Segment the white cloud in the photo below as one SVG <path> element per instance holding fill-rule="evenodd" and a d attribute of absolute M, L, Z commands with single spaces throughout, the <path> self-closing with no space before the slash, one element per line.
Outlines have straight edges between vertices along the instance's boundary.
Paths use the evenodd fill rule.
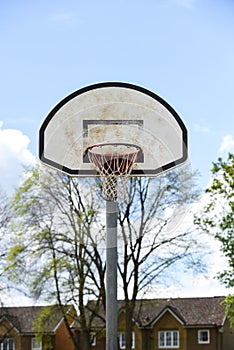
<path fill-rule="evenodd" d="M 223 153 L 224 152 L 234 152 L 234 137 L 230 134 L 228 134 L 224 136 L 219 149 L 219 152 Z"/>
<path fill-rule="evenodd" d="M 208 235 L 199 230 L 195 231 L 193 235 L 199 246 L 204 248 L 204 254 L 203 261 L 206 266 L 206 271 L 201 273 L 196 273 L 192 270 L 184 270 L 175 268 L 172 274 L 171 282 L 166 289 L 162 290 L 161 296 L 169 297 L 173 295 L 179 297 L 187 297 L 192 296 L 197 297 L 201 297 L 219 295 L 226 295 L 234 292 L 234 288 L 230 289 L 225 287 L 217 278 L 217 274 L 228 268 L 228 261 L 221 251 L 221 243 L 214 237 L 215 229 Z M 209 203 L 209 195 L 205 193 L 200 198 L 198 202 L 192 205 L 192 213 L 188 211 L 186 218 L 183 223 L 186 227 L 186 220 L 192 224 L 194 218 L 193 215 L 197 214 L 198 216 L 202 215 L 204 206 Z M 219 205 L 216 209 L 217 215 L 219 212 Z"/>
<path fill-rule="evenodd" d="M 19 184 L 21 175 L 23 170 L 22 166 L 27 166 L 35 163 L 35 158 L 28 148 L 30 141 L 30 139 L 19 130 L 11 129 L 3 129 L 3 124 L 0 120 L 0 183 L 0 187 L 7 193 L 12 192 L 13 188 Z"/>
<path fill-rule="evenodd" d="M 204 256 L 204 261 L 207 267 L 207 271 L 203 273 L 194 273 L 194 271 L 188 270 L 190 271 L 183 270 L 183 266 L 179 269 L 174 267 L 172 272 L 171 270 L 167 281 L 167 285 L 160 284 L 152 285 L 147 297 L 163 297 L 161 298 L 170 297 L 200 297 L 225 296 L 234 292 L 234 288 L 230 289 L 226 288 L 217 278 L 217 274 L 227 268 L 227 261 L 220 251 L 220 244 L 215 238 L 211 236 L 204 239 L 205 236 L 197 232 L 197 238 L 201 244 L 204 243 L 204 245 L 209 246 L 210 254 Z"/>

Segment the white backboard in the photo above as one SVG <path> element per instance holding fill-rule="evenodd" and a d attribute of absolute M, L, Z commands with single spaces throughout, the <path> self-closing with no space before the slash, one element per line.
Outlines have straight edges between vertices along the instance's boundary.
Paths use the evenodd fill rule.
<path fill-rule="evenodd" d="M 155 176 L 179 165 L 187 160 L 187 131 L 183 122 L 177 113 L 169 104 L 156 94 L 142 87 L 127 83 L 119 82 L 105 82 L 88 86 L 80 89 L 67 96 L 54 107 L 45 119 L 39 131 L 39 157 L 42 162 L 71 176 L 99 176 L 98 172 L 89 161 L 86 152 L 88 146 L 95 144 L 113 142 L 134 144 L 140 146 L 143 152 L 141 157 L 135 165 L 132 171 L 132 176 Z"/>

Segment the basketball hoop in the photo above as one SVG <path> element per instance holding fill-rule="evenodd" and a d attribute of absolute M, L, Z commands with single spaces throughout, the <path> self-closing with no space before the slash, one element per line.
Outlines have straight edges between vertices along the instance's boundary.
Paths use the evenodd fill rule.
<path fill-rule="evenodd" d="M 164 100 L 159 96 L 143 87 L 132 84 L 120 82 L 103 82 L 81 88 L 62 99 L 49 113 L 40 128 L 39 135 L 39 159 L 46 165 L 71 176 L 80 177 L 99 176 L 103 179 L 102 192 L 106 201 L 106 349 L 117 350 L 118 318 L 117 283 L 117 231 L 118 209 L 116 201 L 121 195 L 125 195 L 126 183 L 129 177 L 135 176 L 146 177 L 154 177 L 184 163 L 188 158 L 187 145 L 187 129 L 177 112 Z M 107 140 L 115 141 L 109 144 Z"/>
<path fill-rule="evenodd" d="M 102 188 L 102 193 L 105 199 L 112 201 L 116 201 L 119 193 L 124 191 L 128 178 L 130 175 L 133 167 L 139 156 L 142 151 L 140 147 L 136 145 L 132 144 L 124 143 L 105 143 L 89 146 L 87 149 L 88 156 L 90 162 L 94 164 L 103 179 Z"/>

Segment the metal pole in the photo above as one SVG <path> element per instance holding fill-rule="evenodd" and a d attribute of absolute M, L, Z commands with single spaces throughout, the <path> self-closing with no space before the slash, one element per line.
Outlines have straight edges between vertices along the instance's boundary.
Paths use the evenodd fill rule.
<path fill-rule="evenodd" d="M 106 204 L 106 350 L 118 350 L 118 313 L 117 290 L 117 203 L 114 201 L 108 201 L 107 199 Z"/>

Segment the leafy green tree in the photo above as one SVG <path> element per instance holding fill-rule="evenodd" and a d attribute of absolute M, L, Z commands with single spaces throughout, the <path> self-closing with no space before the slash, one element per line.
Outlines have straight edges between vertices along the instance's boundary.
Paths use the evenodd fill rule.
<path fill-rule="evenodd" d="M 48 169 L 36 167 L 27 172 L 24 182 L 16 192 L 12 204 L 14 214 L 15 240 L 8 257 L 8 272 L 15 281 L 28 287 L 34 297 L 47 298 L 50 302 L 55 300 L 62 308 L 70 303 L 74 304 L 79 313 L 79 325 L 82 332 L 84 350 L 90 349 L 90 334 L 93 318 L 100 317 L 99 306 L 105 307 L 105 218 L 103 214 L 104 201 L 99 198 L 99 186 L 92 180 L 71 178 Z M 187 226 L 184 220 L 198 194 L 195 184 L 195 176 L 188 167 L 181 167 L 156 178 L 131 178 L 128 182 L 125 197 L 118 202 L 119 246 L 118 269 L 120 278 L 119 283 L 124 295 L 126 316 L 126 350 L 131 348 L 132 321 L 135 310 L 135 300 L 146 293 L 151 284 L 161 280 L 170 267 L 182 261 L 193 267 L 199 267 L 200 250 L 192 228 Z M 96 301 L 88 312 L 86 302 L 91 299 Z"/>
<path fill-rule="evenodd" d="M 8 256 L 8 274 L 15 282 L 28 289 L 33 297 L 47 299 L 50 303 L 55 302 L 60 305 L 67 327 L 74 344 L 78 348 L 77 340 L 70 328 L 65 310 L 67 305 L 74 304 L 80 316 L 76 321 L 82 331 L 84 350 L 90 349 L 90 332 L 93 317 L 98 309 L 100 303 L 105 304 L 105 296 L 104 279 L 105 267 L 102 249 L 98 249 L 98 245 L 103 236 L 103 223 L 96 214 L 100 211 L 100 203 L 93 194 L 92 187 L 92 182 L 80 181 L 58 173 L 52 170 L 36 166 L 27 172 L 26 179 L 16 192 L 12 204 L 14 216 L 15 239 Z M 96 306 L 88 315 L 85 309 L 86 302 L 90 298 L 96 300 Z"/>
<path fill-rule="evenodd" d="M 208 202 L 204 209 L 202 216 L 195 218 L 195 222 L 204 230 L 214 234 L 216 238 L 221 244 L 221 250 L 227 259 L 228 265 L 227 269 L 219 273 L 218 276 L 221 282 L 229 288 L 234 286 L 234 154 L 229 153 L 226 160 L 218 158 L 217 162 L 214 162 L 212 169 L 213 179 L 211 185 L 205 190 L 209 197 Z M 226 299 L 225 304 L 226 302 L 227 313 L 234 329 L 234 296 L 229 295 Z"/>

